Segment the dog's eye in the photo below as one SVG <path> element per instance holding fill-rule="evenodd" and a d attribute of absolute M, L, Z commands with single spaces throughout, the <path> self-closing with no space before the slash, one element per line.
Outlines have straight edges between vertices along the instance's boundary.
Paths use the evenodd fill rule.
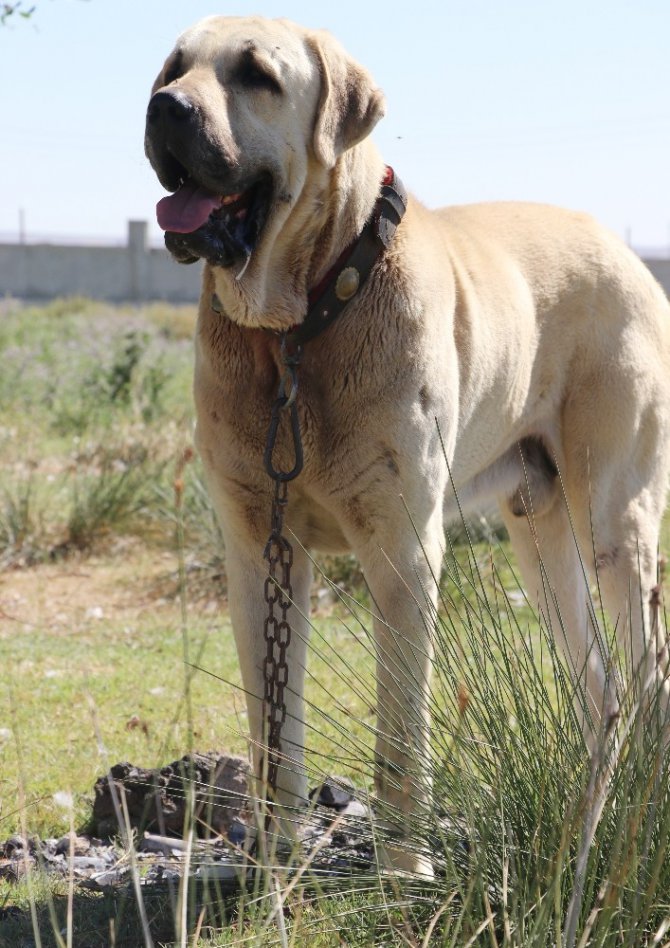
<path fill-rule="evenodd" d="M 170 62 L 166 67 L 164 78 L 164 85 L 168 85 L 180 78 L 184 74 L 183 59 L 182 51 L 178 51 Z"/>
<path fill-rule="evenodd" d="M 250 61 L 246 61 L 241 66 L 238 73 L 238 78 L 241 84 L 246 87 L 252 89 L 265 89 L 274 93 L 279 93 L 283 90 L 275 77 L 254 62 Z"/>

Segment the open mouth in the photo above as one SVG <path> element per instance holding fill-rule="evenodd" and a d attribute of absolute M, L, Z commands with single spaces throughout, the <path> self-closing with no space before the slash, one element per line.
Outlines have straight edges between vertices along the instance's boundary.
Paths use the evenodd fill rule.
<path fill-rule="evenodd" d="M 231 193 L 217 194 L 198 184 L 194 178 L 187 176 L 175 192 L 159 201 L 157 208 L 158 225 L 165 231 L 165 246 L 180 263 L 192 263 L 201 257 L 213 266 L 228 267 L 236 263 L 248 261 L 258 242 L 269 212 L 272 194 L 271 178 L 265 173 L 248 187 Z"/>

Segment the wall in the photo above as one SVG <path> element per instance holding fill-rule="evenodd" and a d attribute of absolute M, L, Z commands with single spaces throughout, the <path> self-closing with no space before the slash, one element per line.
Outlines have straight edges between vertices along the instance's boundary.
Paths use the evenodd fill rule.
<path fill-rule="evenodd" d="M 670 259 L 645 259 L 644 261 L 655 277 L 664 289 L 667 295 L 670 297 Z"/>
<path fill-rule="evenodd" d="M 202 264 L 178 265 L 163 248 L 157 249 L 148 247 L 148 229 L 145 221 L 130 221 L 128 227 L 128 241 L 125 247 L 103 246 L 70 246 L 46 244 L 0 244 L 0 297 L 30 298 L 35 300 L 77 295 L 113 301 L 138 301 L 163 299 L 175 302 L 191 302 L 198 299 Z"/>
<path fill-rule="evenodd" d="M 174 302 L 190 302 L 198 300 L 202 264 L 182 265 L 175 263 L 166 250 L 148 247 L 148 225 L 143 221 L 129 221 L 126 247 L 102 246 L 69 246 L 46 244 L 0 244 L 0 297 L 40 299 L 77 295 L 113 301 L 136 301 L 164 299 Z M 670 297 L 670 259 L 649 259 L 644 261 Z"/>

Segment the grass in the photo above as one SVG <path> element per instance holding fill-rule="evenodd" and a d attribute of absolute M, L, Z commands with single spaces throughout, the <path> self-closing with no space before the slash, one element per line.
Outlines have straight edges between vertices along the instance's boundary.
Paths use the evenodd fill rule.
<path fill-rule="evenodd" d="M 3 473 L 0 495 L 0 839 L 17 831 L 54 836 L 87 822 L 94 780 L 119 760 L 157 767 L 193 748 L 245 752 L 246 718 L 226 604 L 225 569 L 219 534 L 189 442 L 192 309 L 157 306 L 124 310 L 77 299 L 34 309 L 7 303 L 0 309 L 0 341 L 4 371 L 0 381 L 0 439 Z M 589 765 L 573 710 L 572 687 L 554 650 L 553 639 L 524 602 L 505 540 L 484 531 L 476 543 L 455 546 L 442 582 L 432 696 L 434 808 L 415 825 L 411 845 L 431 851 L 438 872 L 433 883 L 396 879 L 375 871 L 336 881 L 316 880 L 305 865 L 264 875 L 261 887 L 231 901 L 211 892 L 192 892 L 182 906 L 167 894 L 101 896 L 36 876 L 15 884 L 0 878 L 0 945 L 247 945 L 529 946 L 670 946 L 670 803 L 667 759 L 634 690 L 627 696 L 620 729 L 622 737 L 609 782 Z M 374 652 L 365 590 L 351 558 L 319 560 L 308 683 L 309 766 L 315 783 L 325 773 L 349 774 L 365 798 L 371 784 Z M 184 655 L 211 674 L 189 670 Z"/>

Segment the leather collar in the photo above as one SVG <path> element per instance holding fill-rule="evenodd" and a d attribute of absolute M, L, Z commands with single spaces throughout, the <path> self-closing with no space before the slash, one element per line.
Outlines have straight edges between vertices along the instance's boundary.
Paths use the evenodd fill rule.
<path fill-rule="evenodd" d="M 380 192 L 371 215 L 358 238 L 348 246 L 332 268 L 309 295 L 309 307 L 304 321 L 286 333 L 286 343 L 289 350 L 301 347 L 316 337 L 336 320 L 348 304 L 360 292 L 382 252 L 388 248 L 407 207 L 407 193 L 402 183 L 391 167 L 387 166 Z"/>
<path fill-rule="evenodd" d="M 316 337 L 333 323 L 349 303 L 360 292 L 382 252 L 388 248 L 407 207 L 407 193 L 402 183 L 391 167 L 387 166 L 380 192 L 371 215 L 357 239 L 344 250 L 334 265 L 316 287 L 310 291 L 308 299 L 309 306 L 304 321 L 283 334 L 287 351 L 296 351 Z M 222 313 L 223 309 L 218 296 L 213 294 L 210 307 L 217 313 Z"/>

